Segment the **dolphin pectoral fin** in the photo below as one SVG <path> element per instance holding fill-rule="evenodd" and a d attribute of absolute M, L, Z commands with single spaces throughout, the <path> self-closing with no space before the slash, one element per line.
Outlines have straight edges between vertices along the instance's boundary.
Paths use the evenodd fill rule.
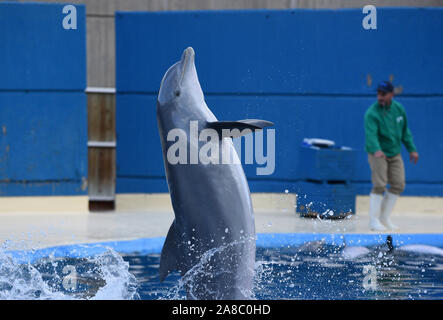
<path fill-rule="evenodd" d="M 261 130 L 266 127 L 274 126 L 274 123 L 265 120 L 255 119 L 243 119 L 245 120 L 231 121 L 220 121 L 208 122 L 207 127 L 216 130 L 221 137 L 223 133 L 222 130 L 224 129 L 231 130 L 231 132 L 225 132 L 223 137 L 234 137 L 234 138 L 250 133 L 255 130 Z M 234 129 L 238 129 L 233 132 Z M 243 130 L 248 129 L 250 130 Z"/>
<path fill-rule="evenodd" d="M 175 221 L 174 221 L 171 226 L 169 230 L 161 252 L 160 265 L 159 271 L 160 281 L 162 282 L 167 276 L 170 272 L 178 269 L 180 258 L 180 254 L 178 248 L 178 242 L 176 238 Z"/>

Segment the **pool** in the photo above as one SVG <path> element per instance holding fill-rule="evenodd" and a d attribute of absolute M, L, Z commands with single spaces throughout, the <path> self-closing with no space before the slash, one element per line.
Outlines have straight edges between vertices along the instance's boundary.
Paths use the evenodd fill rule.
<path fill-rule="evenodd" d="M 304 245 L 277 249 L 273 248 L 258 248 L 257 253 L 256 274 L 254 294 L 256 299 L 443 299 L 443 256 L 399 250 L 389 252 L 384 248 L 374 247 L 354 252 L 362 255 L 356 257 L 346 256 L 346 251 L 339 247 L 325 244 L 320 242 L 313 242 Z M 124 256 L 125 260 L 129 262 L 130 272 L 134 274 L 139 284 L 138 292 L 141 299 L 186 299 L 186 294 L 180 285 L 180 277 L 176 274 L 171 276 L 163 283 L 159 283 L 157 273 L 160 258 L 159 254 L 141 255 L 134 254 Z M 371 270 L 375 271 L 374 283 L 369 283 Z"/>
<path fill-rule="evenodd" d="M 440 235 L 393 235 L 394 250 L 385 244 L 385 235 L 258 234 L 254 299 L 278 299 L 443 299 L 443 252 Z M 183 283 L 193 282 L 193 274 L 188 274 L 182 279 L 176 272 L 169 275 L 163 283 L 159 283 L 158 274 L 162 238 L 120 242 L 113 242 L 91 245 L 58 247 L 19 253 L 0 252 L 0 299 L 144 299 L 148 300 L 167 299 L 186 299 Z"/>

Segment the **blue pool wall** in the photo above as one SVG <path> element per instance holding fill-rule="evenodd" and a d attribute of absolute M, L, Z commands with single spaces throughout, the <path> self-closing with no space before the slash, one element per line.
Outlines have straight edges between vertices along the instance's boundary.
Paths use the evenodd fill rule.
<path fill-rule="evenodd" d="M 361 9 L 326 10 L 261 10 L 162 12 L 116 12 L 117 152 L 117 193 L 146 193 L 167 192 L 161 149 L 156 120 L 156 99 L 161 79 L 168 67 L 179 60 L 184 49 L 190 45 L 195 49 L 197 70 L 207 103 L 219 120 L 232 120 L 249 118 L 261 118 L 275 122 L 276 151 L 275 172 L 268 176 L 258 176 L 256 172 L 257 164 L 244 165 L 251 192 L 295 192 L 302 179 L 298 166 L 299 147 L 304 137 L 326 138 L 355 149 L 357 162 L 353 182 L 359 194 L 367 194 L 370 190 L 370 171 L 364 147 L 363 117 L 366 110 L 376 99 L 376 85 L 380 80 L 391 79 L 401 93 L 395 98 L 405 106 L 410 127 L 420 155 L 419 164 L 412 165 L 404 148 L 402 153 L 405 161 L 407 184 L 404 195 L 443 196 L 443 171 L 441 167 L 443 156 L 443 127 L 441 123 L 443 115 L 443 8 L 377 8 L 377 30 L 365 30 L 362 26 L 363 13 Z"/>
<path fill-rule="evenodd" d="M 1 2 L 0 7 L 0 196 L 47 195 L 84 195 L 88 193 L 84 183 L 87 178 L 87 103 L 85 91 L 86 85 L 86 10 L 84 5 L 76 5 L 77 29 L 63 29 L 63 19 L 68 15 L 63 13 L 63 7 L 67 4 L 49 4 Z"/>

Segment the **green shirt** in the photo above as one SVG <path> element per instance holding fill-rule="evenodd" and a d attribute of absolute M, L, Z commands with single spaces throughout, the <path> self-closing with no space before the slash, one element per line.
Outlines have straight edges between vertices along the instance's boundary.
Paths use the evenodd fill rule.
<path fill-rule="evenodd" d="M 366 152 L 371 153 L 382 150 L 388 158 L 395 156 L 401 152 L 401 145 L 402 141 L 409 153 L 417 150 L 416 149 L 412 135 L 408 127 L 406 113 L 403 107 L 399 102 L 392 100 L 390 106 L 384 107 L 377 102 L 371 105 L 365 114 L 365 122 L 364 120 L 366 142 L 365 147 Z"/>

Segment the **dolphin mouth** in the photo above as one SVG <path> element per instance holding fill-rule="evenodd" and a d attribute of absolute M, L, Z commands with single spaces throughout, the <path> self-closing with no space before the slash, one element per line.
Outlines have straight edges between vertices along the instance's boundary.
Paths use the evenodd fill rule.
<path fill-rule="evenodd" d="M 181 75 L 180 84 L 181 84 L 183 80 L 185 75 L 192 65 L 193 65 L 195 57 L 195 53 L 192 47 L 189 47 L 185 49 L 182 55 L 181 62 L 180 60 L 181 66 Z"/>

